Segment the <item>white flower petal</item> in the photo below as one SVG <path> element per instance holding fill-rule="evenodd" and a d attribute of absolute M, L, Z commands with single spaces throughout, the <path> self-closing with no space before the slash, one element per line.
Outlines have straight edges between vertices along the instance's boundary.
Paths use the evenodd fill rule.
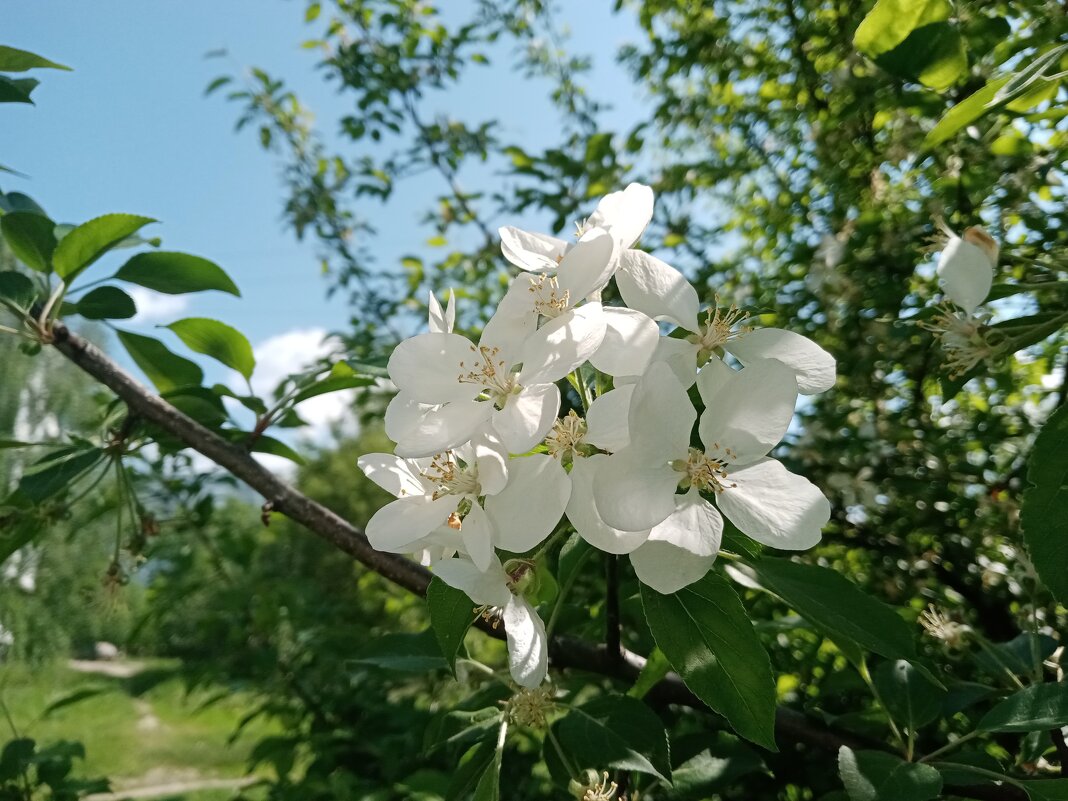
<path fill-rule="evenodd" d="M 604 339 L 600 347 L 590 358 L 591 364 L 600 371 L 612 376 L 625 375 L 640 375 L 644 372 L 654 355 L 660 340 L 659 327 L 651 318 L 640 312 L 621 307 L 604 307 L 603 311 L 606 327 Z"/>
<path fill-rule="evenodd" d="M 480 340 L 480 345 L 500 349 L 496 360 L 504 362 L 505 369 L 510 369 L 520 357 L 525 340 L 537 329 L 538 315 L 534 307 L 535 297 L 531 290 L 531 281 L 537 278 L 529 273 L 522 273 L 513 280 L 494 313 L 485 325 Z"/>
<path fill-rule="evenodd" d="M 664 520 L 675 510 L 674 494 L 681 476 L 668 465 L 653 466 L 642 451 L 629 447 L 609 457 L 603 466 L 599 466 L 594 476 L 593 491 L 597 513 L 608 526 L 625 531 L 642 531 L 650 529 Z"/>
<path fill-rule="evenodd" d="M 627 306 L 643 313 L 654 319 L 664 319 L 675 323 L 690 331 L 698 331 L 699 298 L 696 290 L 678 270 L 650 254 L 636 250 L 626 250 L 621 256 L 616 278 L 618 288 Z"/>
<path fill-rule="evenodd" d="M 428 325 L 431 333 L 452 333 L 455 320 L 455 294 L 450 290 L 447 309 L 443 309 L 440 303 L 432 291 L 429 293 L 428 310 Z"/>
<path fill-rule="evenodd" d="M 631 563 L 639 580 L 654 590 L 662 594 L 672 594 L 701 579 L 715 563 L 715 556 L 698 557 L 666 541 L 648 541 L 629 555 Z"/>
<path fill-rule="evenodd" d="M 636 183 L 630 183 L 624 190 L 608 194 L 602 198 L 594 212 L 587 220 L 588 225 L 607 227 L 624 248 L 628 248 L 638 241 L 651 220 L 653 215 L 654 195 L 650 187 Z"/>
<path fill-rule="evenodd" d="M 492 540 L 492 525 L 484 511 L 475 498 L 471 500 L 471 508 L 463 518 L 460 531 L 464 549 L 476 567 L 481 571 L 488 570 L 494 557 L 494 552 Z"/>
<path fill-rule="evenodd" d="M 701 368 L 696 377 L 696 382 L 700 397 L 706 409 L 714 409 L 718 404 L 717 395 L 732 383 L 738 372 L 730 367 L 717 357 L 713 357 Z"/>
<path fill-rule="evenodd" d="M 463 591 L 475 604 L 495 606 L 503 608 L 511 601 L 512 595 L 507 586 L 507 577 L 498 559 L 492 556 L 489 567 L 484 571 L 479 570 L 472 562 L 461 558 L 451 558 L 438 561 L 432 565 L 433 573 L 451 587 Z"/>
<path fill-rule="evenodd" d="M 515 553 L 526 552 L 540 544 L 552 531 L 561 519 L 570 495 L 570 479 L 558 461 L 545 454 L 534 454 L 510 460 L 508 485 L 499 493 L 485 498 L 485 510 L 495 530 L 495 545 Z"/>
<path fill-rule="evenodd" d="M 471 444 L 481 490 L 480 494 L 492 495 L 501 491 L 507 483 L 508 469 L 508 452 L 496 430 L 491 426 L 485 426 L 472 437 Z"/>
<path fill-rule="evenodd" d="M 512 596 L 502 610 L 508 646 L 510 671 L 514 681 L 521 686 L 531 688 L 539 686 L 545 678 L 547 671 L 548 644 L 544 625 L 534 609 L 525 599 Z"/>
<path fill-rule="evenodd" d="M 723 522 L 719 511 L 710 503 L 704 499 L 696 489 L 691 489 L 685 494 L 675 496 L 675 511 L 664 521 L 653 528 L 649 536 L 649 540 L 669 543 L 695 556 L 702 557 L 715 557 L 719 552 L 722 538 Z"/>
<path fill-rule="evenodd" d="M 530 272 L 541 272 L 555 270 L 568 245 L 565 241 L 546 235 L 526 231 L 510 226 L 498 228 L 498 233 L 501 238 L 502 253 L 509 262 L 523 270 Z"/>
<path fill-rule="evenodd" d="M 397 499 L 377 511 L 367 524 L 366 535 L 370 543 L 376 550 L 397 553 L 408 553 L 416 549 L 416 543 L 446 521 L 451 513 L 455 511 L 459 498 L 455 496 L 445 496 L 436 500 L 427 494 Z"/>
<path fill-rule="evenodd" d="M 729 473 L 727 488 L 717 496 L 717 503 L 722 513 L 745 534 L 766 545 L 785 550 L 805 550 L 820 542 L 822 528 L 829 522 L 830 504 L 819 489 L 805 478 L 795 475 L 774 459 L 764 459 Z"/>
<path fill-rule="evenodd" d="M 727 343 L 725 349 L 738 358 L 745 366 L 759 359 L 776 359 L 792 369 L 795 374 L 799 393 L 808 395 L 825 391 L 834 387 L 836 376 L 836 365 L 834 357 L 814 342 L 806 337 L 791 331 L 766 328 L 748 332 Z"/>
<path fill-rule="evenodd" d="M 492 422 L 508 452 L 522 454 L 530 450 L 543 440 L 557 418 L 561 401 L 559 390 L 555 384 L 547 383 L 523 388 L 519 393 L 511 395 L 507 398 L 504 408 L 493 413 Z"/>
<path fill-rule="evenodd" d="M 460 335 L 448 333 L 426 333 L 404 340 L 394 349 L 387 366 L 390 377 L 398 388 L 420 402 L 434 404 L 458 400 L 469 400 L 477 396 L 482 389 L 471 383 L 462 383 L 458 379 L 462 371 L 460 362 L 471 365 L 474 348 L 470 341 Z"/>
<path fill-rule="evenodd" d="M 629 444 L 629 409 L 635 385 L 624 385 L 597 397 L 590 406 L 586 414 L 587 432 L 584 438 L 587 442 L 597 447 L 610 452 L 621 450 Z"/>
<path fill-rule="evenodd" d="M 593 484 L 595 475 L 599 468 L 610 458 L 600 453 L 590 457 L 575 459 L 570 474 L 572 488 L 566 511 L 568 519 L 581 537 L 594 547 L 605 552 L 615 554 L 623 554 L 631 552 L 645 541 L 649 531 L 623 531 L 607 525 L 600 517 L 593 496 Z"/>
<path fill-rule="evenodd" d="M 604 287 L 616 269 L 614 256 L 617 243 L 605 229 L 595 228 L 583 235 L 575 245 L 565 255 L 558 268 L 557 277 L 560 290 L 568 292 L 570 306 L 575 306 L 590 294 Z"/>
<path fill-rule="evenodd" d="M 681 386 L 668 364 L 661 362 L 653 362 L 635 387 L 629 411 L 628 422 L 632 449 L 642 453 L 648 463 L 659 463 L 687 457 L 693 425 L 697 415 L 685 389 Z"/>
<path fill-rule="evenodd" d="M 737 465 L 749 464 L 763 457 L 780 442 L 792 419 L 797 397 L 796 381 L 792 370 L 777 359 L 757 360 L 741 371 L 732 371 L 730 376 L 713 395 L 708 389 L 705 393 L 711 400 L 700 417 L 699 434 L 708 454 L 723 459 L 724 453 L 717 450 L 730 448 L 732 453 L 725 459 Z M 704 368 L 698 376 L 699 386 L 703 381 Z M 716 367 L 716 372 L 726 378 L 722 370 Z"/>
<path fill-rule="evenodd" d="M 601 344 L 605 334 L 605 319 L 600 303 L 587 303 L 545 324 L 526 341 L 522 355 L 523 368 L 517 379 L 521 385 L 527 386 L 558 381 L 589 359 Z"/>
<path fill-rule="evenodd" d="M 423 480 L 417 467 L 413 461 L 390 454 L 372 453 L 358 457 L 357 464 L 366 476 L 383 489 L 397 497 L 421 495 L 426 494 L 429 489 L 428 483 Z"/>
<path fill-rule="evenodd" d="M 992 285 L 994 265 L 990 258 L 979 246 L 953 235 L 946 244 L 940 256 L 937 267 L 937 273 L 944 291 L 951 301 L 970 315 L 986 299 Z"/>
<path fill-rule="evenodd" d="M 406 457 L 430 456 L 458 446 L 471 438 L 475 431 L 489 419 L 494 410 L 491 402 L 463 401 L 437 406 L 421 404 L 402 391 L 388 404 L 385 416 L 385 432 L 397 445 L 395 450 L 398 455 Z"/>

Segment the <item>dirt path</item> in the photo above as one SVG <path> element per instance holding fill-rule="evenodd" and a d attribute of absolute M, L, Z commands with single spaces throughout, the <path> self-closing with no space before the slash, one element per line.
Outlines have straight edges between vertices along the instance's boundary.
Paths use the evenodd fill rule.
<path fill-rule="evenodd" d="M 102 661 L 70 659 L 67 665 L 73 670 L 84 673 L 93 673 L 116 678 L 129 678 L 141 672 L 145 667 L 144 663 L 132 660 Z"/>
<path fill-rule="evenodd" d="M 207 779 L 186 781 L 132 788 L 127 790 L 110 793 L 94 794 L 85 797 L 84 801 L 122 801 L 126 799 L 144 799 L 177 795 L 197 791 L 219 789 L 241 789 L 254 783 L 259 780 L 253 776 L 235 779 Z"/>
<path fill-rule="evenodd" d="M 239 790 L 258 781 L 257 777 L 223 778 L 198 777 L 195 771 L 177 771 L 153 770 L 144 776 L 132 778 L 122 778 L 121 783 L 135 785 L 107 793 L 93 794 L 85 797 L 84 801 L 119 801 L 165 797 L 206 790 Z M 145 669 L 145 663 L 133 660 L 99 661 L 95 660 L 69 660 L 69 668 L 82 673 L 103 675 L 114 678 L 124 679 L 133 677 Z M 159 730 L 164 725 L 155 714 L 150 703 L 142 698 L 134 698 L 134 704 L 138 715 L 137 726 L 139 731 L 145 732 Z"/>

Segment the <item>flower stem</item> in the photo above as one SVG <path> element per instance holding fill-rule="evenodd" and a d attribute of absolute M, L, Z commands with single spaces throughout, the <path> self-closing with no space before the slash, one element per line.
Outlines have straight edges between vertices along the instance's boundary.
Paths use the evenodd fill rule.
<path fill-rule="evenodd" d="M 953 750 L 978 736 L 981 732 L 977 729 L 966 734 L 919 759 L 918 762 L 927 762 L 937 758 Z"/>

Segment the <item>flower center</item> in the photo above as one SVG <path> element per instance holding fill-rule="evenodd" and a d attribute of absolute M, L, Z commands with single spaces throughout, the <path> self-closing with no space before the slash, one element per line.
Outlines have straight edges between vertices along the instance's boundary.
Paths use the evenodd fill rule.
<path fill-rule="evenodd" d="M 983 318 L 957 312 L 948 304 L 939 308 L 939 314 L 930 322 L 919 322 L 920 327 L 933 333 L 940 342 L 945 355 L 945 368 L 951 378 L 958 378 L 995 355 L 998 349 L 988 340 L 984 332 L 986 322 Z"/>
<path fill-rule="evenodd" d="M 574 457 L 577 447 L 584 443 L 584 437 L 587 431 L 587 423 L 572 409 L 565 418 L 559 419 L 555 422 L 545 441 L 546 447 L 550 456 L 564 461 Z"/>
<path fill-rule="evenodd" d="M 734 331 L 735 326 L 748 320 L 749 314 L 740 310 L 736 305 L 732 304 L 727 310 L 721 310 L 718 306 L 707 310 L 705 322 L 700 328 L 699 332 L 689 337 L 690 341 L 698 344 L 703 355 L 702 361 L 706 361 L 716 349 L 720 348 L 732 339 L 752 329 L 743 326 Z"/>
<path fill-rule="evenodd" d="M 524 688 L 517 692 L 506 704 L 507 712 L 510 721 L 520 725 L 536 729 L 545 729 L 548 716 L 555 706 L 554 699 L 555 691 L 550 685 L 543 685 L 536 688 Z"/>
<path fill-rule="evenodd" d="M 432 495 L 433 500 L 449 495 L 459 495 L 476 496 L 480 494 L 480 485 L 477 474 L 477 469 L 463 465 L 454 457 L 451 450 L 434 456 L 430 465 L 421 475 L 439 488 Z M 452 527 L 452 520 L 450 516 L 450 527 Z"/>
<path fill-rule="evenodd" d="M 722 448 L 725 458 L 718 458 L 707 454 L 696 448 L 690 448 L 687 459 L 674 461 L 671 466 L 678 472 L 683 474 L 679 482 L 679 487 L 684 490 L 694 487 L 703 492 L 719 493 L 737 485 L 727 481 L 728 477 L 727 467 L 736 454 L 731 448 Z M 717 453 L 721 449 L 719 443 L 715 443 L 712 450 Z"/>
<path fill-rule="evenodd" d="M 481 345 L 476 348 L 473 344 L 470 349 L 475 355 L 475 360 L 471 364 L 461 360 L 459 364 L 461 371 L 457 379 L 459 383 L 471 383 L 483 388 L 487 395 L 486 400 L 492 400 L 499 408 L 503 406 L 509 395 L 516 393 L 519 389 L 514 376 L 508 369 L 504 361 L 499 358 L 500 348 Z"/>
<path fill-rule="evenodd" d="M 534 297 L 533 308 L 540 315 L 550 318 L 555 318 L 569 309 L 570 290 L 559 290 L 558 278 L 542 275 L 530 278 L 530 285 L 529 290 Z"/>

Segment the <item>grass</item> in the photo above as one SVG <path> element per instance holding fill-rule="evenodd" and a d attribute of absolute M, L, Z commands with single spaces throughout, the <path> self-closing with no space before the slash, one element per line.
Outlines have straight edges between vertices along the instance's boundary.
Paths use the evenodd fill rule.
<path fill-rule="evenodd" d="M 187 694 L 172 662 L 150 662 L 142 672 L 128 678 L 82 673 L 60 664 L 42 670 L 10 665 L 0 666 L 0 695 L 20 736 L 31 737 L 44 746 L 62 739 L 83 742 L 87 758 L 76 768 L 79 776 L 105 776 L 118 788 L 210 778 L 238 778 L 245 775 L 248 755 L 258 738 L 278 732 L 278 727 L 259 720 L 250 723 L 235 743 L 227 744 L 240 719 L 254 707 L 252 697 L 232 692 L 214 704 L 202 706 L 213 695 L 209 690 Z M 219 801 L 233 796 L 233 791 L 207 791 L 181 796 L 189 801 Z M 50 711 L 48 707 L 82 692 L 88 697 Z M 0 742 L 6 741 L 10 732 L 0 733 Z"/>

